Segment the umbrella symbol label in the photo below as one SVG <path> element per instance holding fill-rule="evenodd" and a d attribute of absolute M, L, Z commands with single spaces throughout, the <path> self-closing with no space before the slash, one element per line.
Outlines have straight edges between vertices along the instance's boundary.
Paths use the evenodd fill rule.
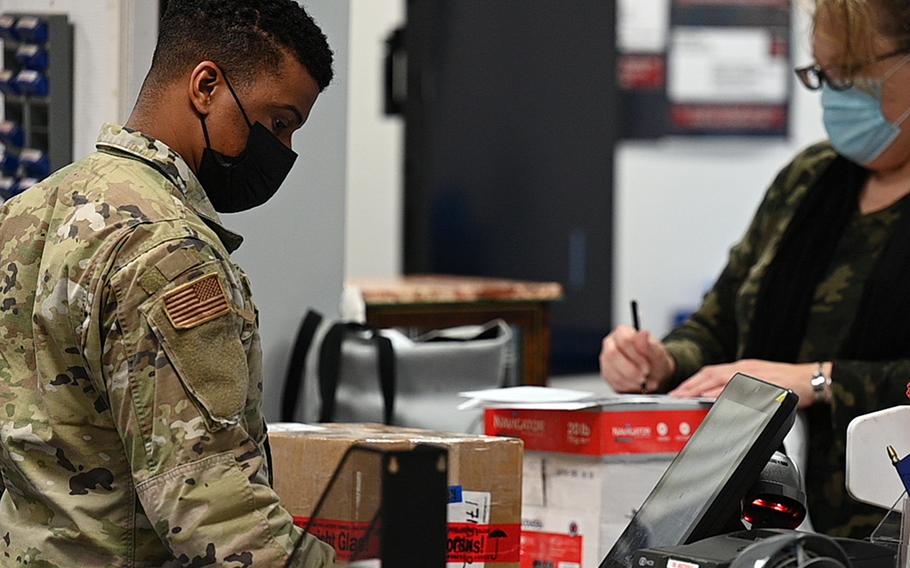
<path fill-rule="evenodd" d="M 512 525 L 505 524 L 499 525 L 483 525 L 468 523 L 449 523 L 448 550 L 448 556 L 447 561 L 451 563 L 518 562 L 520 546 L 520 525 L 516 524 Z"/>

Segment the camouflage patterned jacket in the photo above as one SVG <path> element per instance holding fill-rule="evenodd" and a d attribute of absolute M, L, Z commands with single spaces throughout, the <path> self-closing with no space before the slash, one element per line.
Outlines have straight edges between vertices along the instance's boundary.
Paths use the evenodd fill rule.
<path fill-rule="evenodd" d="M 810 514 L 817 530 L 840 536 L 867 537 L 882 516 L 882 511 L 853 502 L 845 493 L 845 436 L 847 424 L 856 416 L 907 402 L 905 395 L 910 374 L 910 360 L 880 361 L 839 360 L 836 355 L 848 333 L 862 297 L 864 285 L 900 214 L 898 207 L 893 206 L 879 212 L 855 216 L 848 224 L 827 271 L 816 289 L 798 362 L 833 361 L 832 384 L 833 399 L 830 406 L 817 405 L 809 409 L 809 461 L 806 474 Z M 823 143 L 807 149 L 780 173 L 768 191 L 743 239 L 731 249 L 727 265 L 699 309 L 688 322 L 668 335 L 664 341 L 677 363 L 678 372 L 671 382 L 676 385 L 703 366 L 734 361 L 741 359 L 761 280 L 776 253 L 781 239 L 801 200 L 815 181 L 836 156 L 829 144 Z"/>
<path fill-rule="evenodd" d="M 261 409 L 262 379 L 257 315 L 246 276 L 228 257 L 242 239 L 222 227 L 200 184 L 183 159 L 159 141 L 107 124 L 98 141 L 98 151 L 3 205 L 0 214 L 0 472 L 6 490 L 0 498 L 0 566 L 45 567 L 274 566 L 331 567 L 333 551 L 297 527 L 269 485 L 265 452 L 266 431 Z"/>

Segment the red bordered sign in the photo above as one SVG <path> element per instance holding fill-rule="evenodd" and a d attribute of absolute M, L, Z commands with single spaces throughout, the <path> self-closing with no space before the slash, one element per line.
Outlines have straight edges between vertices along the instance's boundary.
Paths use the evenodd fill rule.
<path fill-rule="evenodd" d="M 485 525 L 466 523 L 449 523 L 448 528 L 447 551 L 447 562 L 477 563 L 486 562 L 511 563 L 519 562 L 521 529 L 519 524 Z M 310 523 L 310 518 L 295 516 L 294 521 L 296 525 L 309 530 L 311 534 L 335 549 L 337 560 L 345 562 L 356 559 L 379 558 L 381 549 L 379 530 L 370 533 L 370 523 L 366 522 L 317 519 Z"/>

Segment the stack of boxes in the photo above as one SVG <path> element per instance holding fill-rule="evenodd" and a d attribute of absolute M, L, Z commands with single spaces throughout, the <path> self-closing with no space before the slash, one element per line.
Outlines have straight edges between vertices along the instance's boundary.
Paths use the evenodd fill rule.
<path fill-rule="evenodd" d="M 271 425 L 270 430 L 276 492 L 297 522 L 330 543 L 362 541 L 373 513 L 362 504 L 376 497 L 364 479 L 371 474 L 355 462 L 339 468 L 347 451 L 353 446 L 400 451 L 428 443 L 448 451 L 449 507 L 448 567 L 457 568 L 468 565 L 492 568 L 597 568 L 672 461 L 708 414 L 709 403 L 647 396 L 625 397 L 565 405 L 499 405 L 485 409 L 486 436 L 451 434 L 367 424 Z M 336 546 L 342 564 L 350 560 L 346 546 Z M 327 502 L 318 503 L 329 487 L 333 488 Z"/>
<path fill-rule="evenodd" d="M 3 42 L 3 64 L 0 70 L 0 92 L 3 96 L 3 119 L 0 123 L 0 200 L 12 198 L 46 177 L 53 171 L 72 161 L 72 30 L 65 15 L 47 15 L 3 14 L 0 18 L 0 38 Z"/>
<path fill-rule="evenodd" d="M 592 402 L 588 408 L 577 410 L 521 407 L 509 408 L 505 405 L 487 409 L 485 419 L 487 435 L 519 437 L 524 441 L 521 568 L 597 568 L 675 456 L 690 438 L 709 410 L 708 405 L 698 401 L 680 401 L 659 397 L 624 397 L 616 399 Z"/>

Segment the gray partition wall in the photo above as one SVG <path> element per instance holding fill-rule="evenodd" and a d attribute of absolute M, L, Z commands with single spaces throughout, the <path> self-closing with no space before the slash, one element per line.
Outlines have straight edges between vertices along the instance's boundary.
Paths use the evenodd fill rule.
<path fill-rule="evenodd" d="M 308 307 L 312 306 L 329 316 L 336 316 L 343 280 L 344 256 L 344 228 L 347 140 L 349 0 L 304 0 L 304 5 L 324 31 L 335 54 L 335 81 L 319 98 L 307 123 L 294 138 L 294 149 L 300 156 L 289 177 L 275 197 L 263 206 L 248 212 L 224 216 L 225 225 L 243 234 L 245 242 L 233 257 L 250 275 L 256 302 L 259 307 L 264 356 L 265 390 L 264 406 L 268 420 L 277 420 L 281 388 L 296 330 Z"/>

